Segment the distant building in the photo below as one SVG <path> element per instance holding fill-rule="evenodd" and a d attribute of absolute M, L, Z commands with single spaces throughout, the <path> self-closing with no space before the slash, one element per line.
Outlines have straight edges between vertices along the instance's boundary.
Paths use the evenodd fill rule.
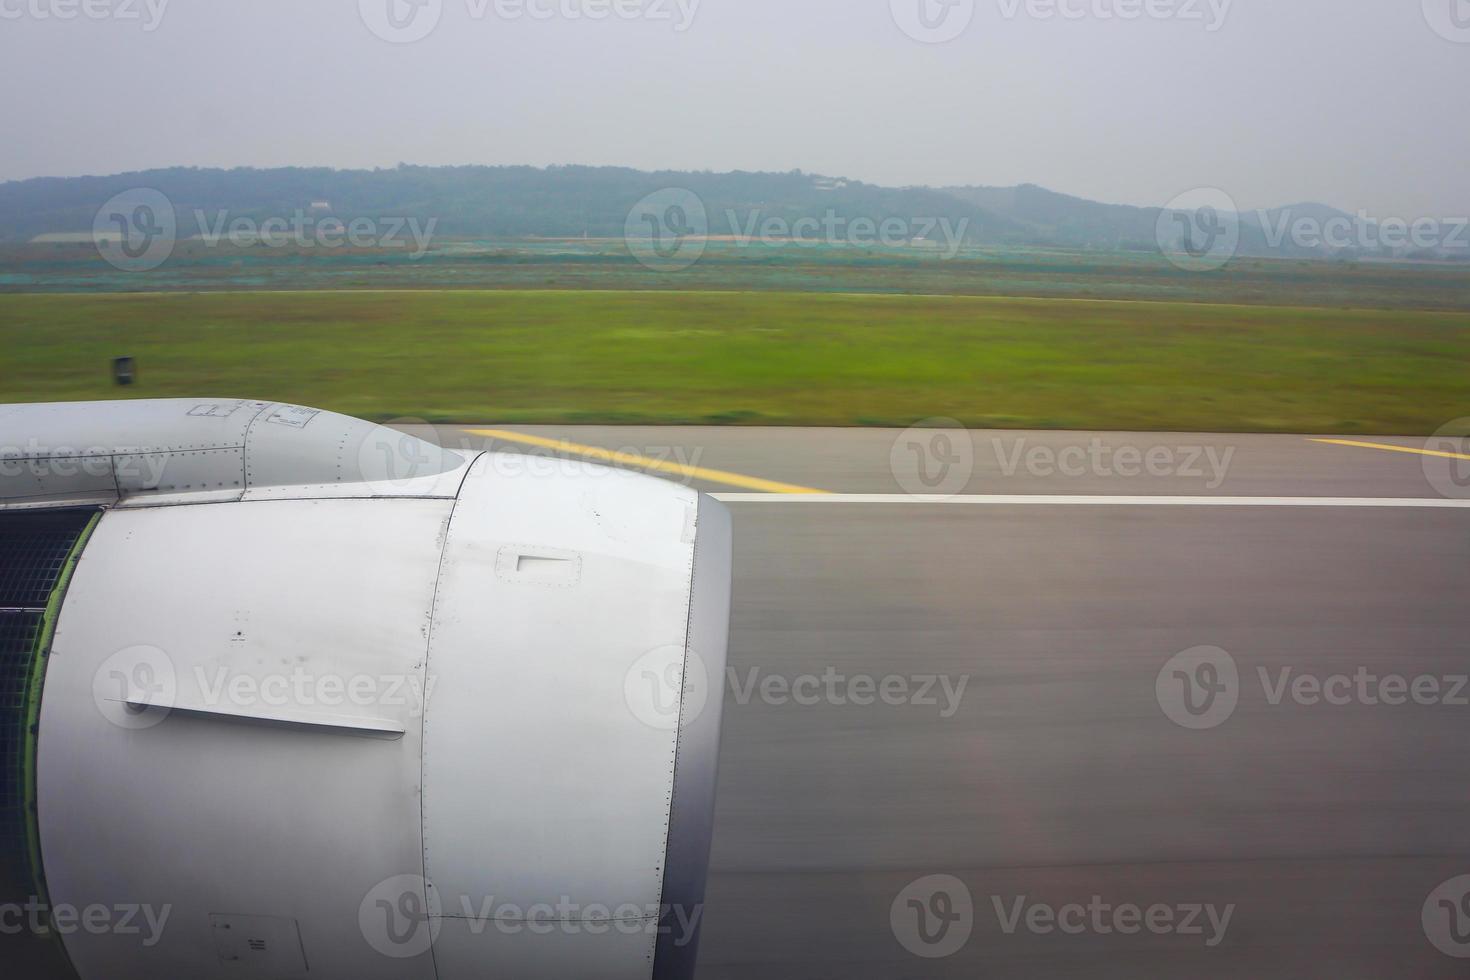
<path fill-rule="evenodd" d="M 314 211 L 331 211 L 331 204 L 329 201 L 321 200 L 311 202 L 310 208 Z"/>

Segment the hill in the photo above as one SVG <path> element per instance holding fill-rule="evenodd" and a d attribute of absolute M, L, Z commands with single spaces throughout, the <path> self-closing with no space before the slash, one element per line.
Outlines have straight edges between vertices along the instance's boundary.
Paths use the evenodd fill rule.
<path fill-rule="evenodd" d="M 1156 231 L 1162 209 L 1100 203 L 1026 184 L 1015 187 L 889 187 L 795 171 L 781 173 L 647 172 L 615 167 L 429 167 L 402 165 L 390 169 L 338 170 L 327 168 L 229 169 L 174 168 L 100 176 L 31 179 L 0 184 L 0 242 L 21 243 L 43 236 L 89 235 L 99 208 L 116 194 L 141 187 L 161 191 L 174 206 L 180 239 L 219 229 L 221 218 L 258 222 L 305 213 L 313 217 L 434 220 L 438 239 L 620 238 L 637 203 L 657 192 L 679 187 L 696 195 L 707 217 L 710 236 L 782 241 L 793 235 L 832 244 L 950 244 L 1157 252 Z M 1470 258 L 1470 241 L 1457 248 L 1390 247 L 1373 244 L 1378 226 L 1326 205 L 1306 204 L 1240 216 L 1242 256 L 1300 258 Z M 1319 228 L 1334 220 L 1354 222 L 1347 245 L 1298 233 L 1298 227 Z"/>

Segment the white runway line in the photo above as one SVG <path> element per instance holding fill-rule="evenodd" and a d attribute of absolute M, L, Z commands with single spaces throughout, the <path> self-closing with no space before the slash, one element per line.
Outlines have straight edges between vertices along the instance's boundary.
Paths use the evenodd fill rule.
<path fill-rule="evenodd" d="M 927 496 L 901 494 L 814 494 L 714 493 L 713 497 L 722 502 L 736 504 L 778 504 L 801 505 L 825 504 L 996 506 L 1147 507 L 1255 507 L 1419 509 L 1470 509 L 1470 500 L 1422 498 L 1260 497 L 1174 496 L 997 495 Z"/>

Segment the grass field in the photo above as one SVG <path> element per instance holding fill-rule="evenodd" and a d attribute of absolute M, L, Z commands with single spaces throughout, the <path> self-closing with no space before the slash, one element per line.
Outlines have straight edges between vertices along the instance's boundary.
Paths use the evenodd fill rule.
<path fill-rule="evenodd" d="M 938 415 L 989 427 L 1426 434 L 1470 412 L 1470 317 L 1454 313 L 1044 299 L 703 292 L 416 291 L 18 295 L 0 297 L 0 335 L 6 354 L 0 402 L 128 397 L 243 396 L 298 402 L 377 419 L 413 417 L 431 421 L 902 425 Z M 141 383 L 129 389 L 110 384 L 109 360 L 122 354 L 137 357 Z"/>
<path fill-rule="evenodd" d="M 951 261 L 919 249 L 891 248 L 712 245 L 696 265 L 676 271 L 654 271 L 640 265 L 620 242 L 442 241 L 417 261 L 401 249 L 337 250 L 214 246 L 188 241 L 179 243 L 163 267 L 144 272 L 118 270 L 104 261 L 91 243 L 0 245 L 0 293 L 37 293 L 380 289 L 627 290 L 949 295 L 1308 306 L 1344 309 L 1425 309 L 1470 311 L 1470 263 L 1440 264 L 1290 260 L 1238 258 L 1223 269 L 1202 273 L 1179 270 L 1158 254 L 1112 251 L 1081 252 L 1023 248 L 967 248 Z"/>

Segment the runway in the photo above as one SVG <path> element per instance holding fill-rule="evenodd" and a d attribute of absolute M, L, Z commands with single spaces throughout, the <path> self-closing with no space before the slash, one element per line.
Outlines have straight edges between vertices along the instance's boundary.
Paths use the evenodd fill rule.
<path fill-rule="evenodd" d="M 519 437 L 668 461 L 699 488 L 728 495 L 736 520 L 736 588 L 718 822 L 700 971 L 701 978 L 1138 977 L 1464 977 L 1470 951 L 1470 859 L 1469 514 L 1465 448 L 1408 439 L 1363 439 L 1380 447 L 1320 443 L 1303 436 L 962 432 L 909 434 L 880 430 L 512 428 Z M 703 476 L 747 476 L 792 488 L 769 496 Z M 497 449 L 581 458 L 578 453 L 496 437 Z M 488 438 L 440 428 L 441 443 L 483 446 Z"/>

